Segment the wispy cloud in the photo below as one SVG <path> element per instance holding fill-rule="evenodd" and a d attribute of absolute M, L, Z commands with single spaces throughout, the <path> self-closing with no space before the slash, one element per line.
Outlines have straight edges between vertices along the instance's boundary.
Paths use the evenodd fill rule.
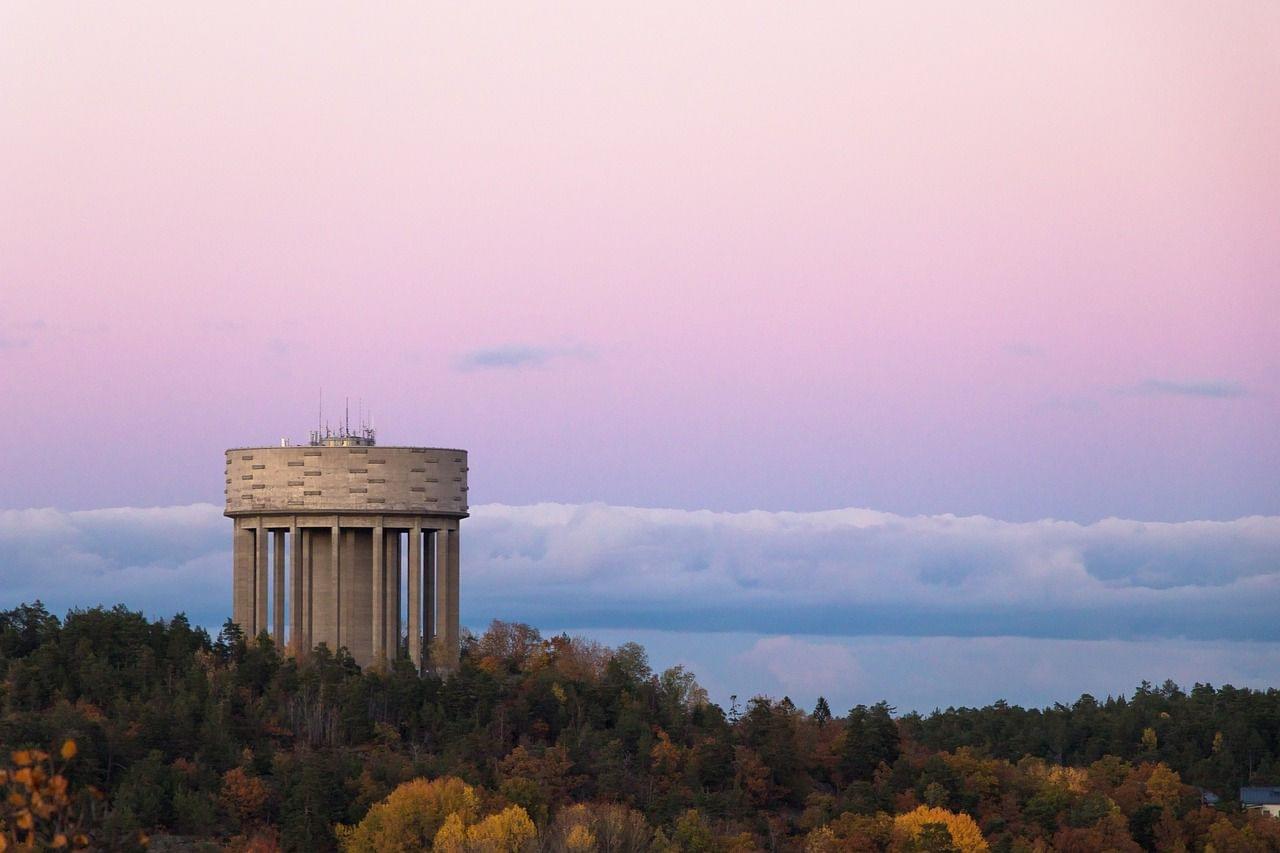
<path fill-rule="evenodd" d="M 219 334 L 228 334 L 241 331 L 245 326 L 242 321 L 224 318 L 203 318 L 196 325 L 201 331 Z"/>
<path fill-rule="evenodd" d="M 497 617 L 540 625 L 693 631 L 744 631 L 799 635 L 1010 636 L 1081 639 L 1179 637 L 1207 640 L 1280 640 L 1280 517 L 1251 517 L 1229 522 L 1154 523 L 1109 519 L 1087 525 L 1049 520 L 1015 524 L 984 517 L 906 516 L 855 508 L 817 512 L 720 512 L 564 504 L 488 505 L 475 506 L 466 525 L 464 622 L 478 628 Z M 0 511 L 0 608 L 40 596 L 56 608 L 122 601 L 162 616 L 185 609 L 196 622 L 217 626 L 230 605 L 230 527 L 218 506 L 205 505 L 65 512 L 49 509 Z"/>
<path fill-rule="evenodd" d="M 456 369 L 463 371 L 500 369 L 515 369 L 545 366 L 551 362 L 564 359 L 583 360 L 592 357 L 592 351 L 582 346 L 546 346 L 522 344 L 511 344 L 501 346 L 477 349 L 463 354 L 455 362 Z"/>
<path fill-rule="evenodd" d="M 1176 396 L 1218 399 L 1237 398 L 1247 396 L 1249 392 L 1242 384 L 1233 381 L 1213 379 L 1205 380 L 1173 380 L 1150 378 L 1131 386 L 1118 389 L 1118 393 L 1127 395 L 1150 396 Z"/>
<path fill-rule="evenodd" d="M 1020 358 L 1043 358 L 1046 354 L 1045 349 L 1041 346 L 1025 342 L 1010 342 L 1001 347 L 1006 354 Z"/>
<path fill-rule="evenodd" d="M 36 320 L 27 322 L 18 322 L 0 323 L 0 351 L 22 349 L 31 345 L 35 337 L 44 332 L 47 324 L 42 320 Z"/>

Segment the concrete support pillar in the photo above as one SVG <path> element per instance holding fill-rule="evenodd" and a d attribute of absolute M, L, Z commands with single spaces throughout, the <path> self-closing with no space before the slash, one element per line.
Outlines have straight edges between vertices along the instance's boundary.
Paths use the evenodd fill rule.
<path fill-rule="evenodd" d="M 371 527 L 355 526 L 342 526 L 341 531 L 340 608 L 341 612 L 340 639 L 342 644 L 360 666 L 367 666 L 373 661 L 372 644 L 372 612 L 373 608 L 372 575 L 373 531 Z"/>
<path fill-rule="evenodd" d="M 313 635 L 312 605 L 313 599 L 312 593 L 313 577 L 312 544 L 311 530 L 303 528 L 299 531 L 301 535 L 302 575 L 302 592 L 297 604 L 301 612 L 300 648 L 304 654 L 310 652 L 314 648 Z"/>
<path fill-rule="evenodd" d="M 323 643 L 333 654 L 337 651 L 335 612 L 334 570 L 332 542 L 335 538 L 332 534 L 332 527 L 314 527 L 308 531 L 310 542 L 310 586 L 311 592 L 309 608 L 310 612 L 311 632 L 309 639 L 312 649 Z"/>
<path fill-rule="evenodd" d="M 400 606 L 401 563 L 400 530 L 387 530 L 385 534 L 385 580 L 386 596 L 384 600 L 386 637 L 388 656 L 391 660 L 395 660 L 399 653 L 401 633 Z"/>
<path fill-rule="evenodd" d="M 254 547 L 253 532 L 237 518 L 233 532 L 233 613 L 232 618 L 246 636 L 253 636 L 254 602 Z"/>
<path fill-rule="evenodd" d="M 462 636 L 460 608 L 460 582 L 462 555 L 462 540 L 456 527 L 448 531 L 449 545 L 449 559 L 443 570 L 449 577 L 449 587 L 447 597 L 448 609 L 439 620 L 444 622 L 445 644 L 445 669 L 454 670 L 458 669 L 458 658 L 461 652 Z"/>
<path fill-rule="evenodd" d="M 269 620 L 268 602 L 269 586 L 268 566 L 269 562 L 268 530 L 263 524 L 263 519 L 259 516 L 256 523 L 255 541 L 255 615 L 253 637 L 268 630 Z"/>
<path fill-rule="evenodd" d="M 420 520 L 415 519 L 409 533 L 408 598 L 408 635 L 409 657 L 415 667 L 420 671 L 422 666 L 422 654 L 421 615 L 422 611 L 421 582 L 422 529 Z"/>
<path fill-rule="evenodd" d="M 435 663 L 438 670 L 451 671 L 457 668 L 459 661 L 460 628 L 459 623 L 459 575 L 460 551 L 458 530 L 439 529 L 437 533 L 437 635 L 440 660 Z"/>
<path fill-rule="evenodd" d="M 437 528 L 434 533 L 435 601 L 435 637 L 431 647 L 433 655 L 432 666 L 438 671 L 444 667 L 443 655 L 446 641 L 445 634 L 445 626 L 447 622 L 447 609 L 448 579 L 446 570 L 448 559 L 448 530 Z"/>
<path fill-rule="evenodd" d="M 341 596 L 340 573 L 340 527 L 335 523 L 331 529 L 330 578 L 329 591 L 331 595 L 331 601 L 325 602 L 333 625 L 332 636 L 333 646 L 332 650 L 335 654 L 342 645 L 341 624 L 341 611 L 340 604 Z"/>
<path fill-rule="evenodd" d="M 374 527 L 372 538 L 371 584 L 372 588 L 371 610 L 372 622 L 372 643 L 371 650 L 373 664 L 378 665 L 385 663 L 388 657 L 386 644 L 387 634 L 385 627 L 386 603 L 386 568 L 384 554 L 385 539 L 383 527 L 380 520 Z"/>
<path fill-rule="evenodd" d="M 423 636 L 426 647 L 430 650 L 436 633 L 436 603 L 435 598 L 438 531 L 424 530 L 423 569 Z"/>
<path fill-rule="evenodd" d="M 273 577 L 272 600 L 273 620 L 272 635 L 278 649 L 283 653 L 285 649 L 285 605 L 286 601 L 285 588 L 285 534 L 283 530 L 277 529 L 271 532 L 274 547 L 273 562 Z"/>
<path fill-rule="evenodd" d="M 302 565 L 299 529 L 295 522 L 289 529 L 288 538 L 290 573 L 288 607 L 289 605 L 289 642 L 294 655 L 299 656 L 307 650 L 303 643 L 302 616 Z"/>

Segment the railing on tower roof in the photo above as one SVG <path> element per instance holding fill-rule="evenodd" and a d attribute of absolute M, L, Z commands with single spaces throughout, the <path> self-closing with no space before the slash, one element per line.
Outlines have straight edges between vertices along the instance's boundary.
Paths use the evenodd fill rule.
<path fill-rule="evenodd" d="M 322 430 L 312 430 L 310 434 L 310 446 L 317 447 L 322 446 L 335 447 L 358 446 L 374 446 L 376 442 L 376 431 L 371 427 L 361 427 L 355 430 L 350 430 L 344 426 L 336 430 L 330 430 L 327 426 Z"/>

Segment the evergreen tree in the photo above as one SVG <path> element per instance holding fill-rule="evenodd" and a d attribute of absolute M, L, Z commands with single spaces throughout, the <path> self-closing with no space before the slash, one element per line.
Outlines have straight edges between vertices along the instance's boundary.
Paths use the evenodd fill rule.
<path fill-rule="evenodd" d="M 840 768 L 847 782 L 870 780 L 875 770 L 881 762 L 892 765 L 899 755 L 900 739 L 896 724 L 891 716 L 892 708 L 883 701 L 869 707 L 860 704 L 851 709 L 845 723 L 844 743 L 841 753 Z"/>

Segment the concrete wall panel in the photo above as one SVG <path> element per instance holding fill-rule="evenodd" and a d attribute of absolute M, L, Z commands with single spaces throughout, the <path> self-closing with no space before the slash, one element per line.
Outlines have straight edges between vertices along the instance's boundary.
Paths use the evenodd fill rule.
<path fill-rule="evenodd" d="M 467 453 L 461 450 L 407 447 L 292 447 L 238 448 L 226 452 L 226 514 L 233 515 L 272 513 L 354 512 L 465 515 L 467 511 Z"/>

